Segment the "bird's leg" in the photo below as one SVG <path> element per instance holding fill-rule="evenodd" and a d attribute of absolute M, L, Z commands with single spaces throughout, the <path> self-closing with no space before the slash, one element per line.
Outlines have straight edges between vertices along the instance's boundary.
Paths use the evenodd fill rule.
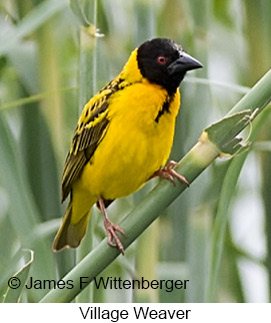
<path fill-rule="evenodd" d="M 153 174 L 151 178 L 158 176 L 162 178 L 166 179 L 173 183 L 175 185 L 175 178 L 179 179 L 180 181 L 184 183 L 188 186 L 190 185 L 186 178 L 185 177 L 174 170 L 173 167 L 177 165 L 177 162 L 173 161 L 170 161 L 167 166 L 161 168 Z"/>
<path fill-rule="evenodd" d="M 115 247 L 116 247 L 116 245 L 123 255 L 124 253 L 124 248 L 116 232 L 120 232 L 123 235 L 125 235 L 125 233 L 123 229 L 117 225 L 111 222 L 108 217 L 106 212 L 104 203 L 103 198 L 99 197 L 98 202 L 98 206 L 102 213 L 104 222 L 104 226 L 106 230 L 108 242 L 109 245 Z"/>

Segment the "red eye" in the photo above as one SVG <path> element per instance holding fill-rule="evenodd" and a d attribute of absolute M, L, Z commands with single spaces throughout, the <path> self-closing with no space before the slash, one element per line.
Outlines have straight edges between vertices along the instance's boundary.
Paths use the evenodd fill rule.
<path fill-rule="evenodd" d="M 166 63 L 166 58 L 164 56 L 160 56 L 157 58 L 157 62 L 161 65 L 167 64 Z"/>

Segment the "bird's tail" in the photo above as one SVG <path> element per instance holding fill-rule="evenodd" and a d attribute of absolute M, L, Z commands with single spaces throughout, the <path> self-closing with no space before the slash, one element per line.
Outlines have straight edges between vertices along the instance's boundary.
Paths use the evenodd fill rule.
<path fill-rule="evenodd" d="M 58 251 L 66 247 L 74 248 L 78 247 L 82 239 L 85 235 L 90 215 L 90 210 L 81 216 L 79 221 L 73 224 L 72 218 L 74 218 L 73 212 L 72 201 L 71 201 L 68 206 L 65 213 L 62 223 L 55 237 L 53 244 L 53 250 Z"/>

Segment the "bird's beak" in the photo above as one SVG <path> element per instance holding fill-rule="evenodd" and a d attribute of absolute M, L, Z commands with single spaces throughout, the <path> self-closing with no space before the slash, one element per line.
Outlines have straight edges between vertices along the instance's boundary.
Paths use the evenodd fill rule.
<path fill-rule="evenodd" d="M 180 55 L 181 55 L 179 58 L 169 65 L 168 70 L 168 71 L 170 75 L 175 74 L 184 73 L 190 70 L 201 68 L 204 66 L 199 62 L 199 61 L 188 54 L 184 52 L 181 52 Z"/>

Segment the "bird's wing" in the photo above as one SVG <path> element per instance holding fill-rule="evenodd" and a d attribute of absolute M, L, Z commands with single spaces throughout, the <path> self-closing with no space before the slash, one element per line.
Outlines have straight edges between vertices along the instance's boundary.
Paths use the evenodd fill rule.
<path fill-rule="evenodd" d="M 83 111 L 78 123 L 72 143 L 71 148 L 66 159 L 62 179 L 62 202 L 66 199 L 70 192 L 73 184 L 80 174 L 83 168 L 93 155 L 98 145 L 106 133 L 109 121 L 107 117 L 109 102 L 109 97 L 116 91 L 116 87 L 107 86 L 90 101 L 90 104 L 87 104 Z"/>

